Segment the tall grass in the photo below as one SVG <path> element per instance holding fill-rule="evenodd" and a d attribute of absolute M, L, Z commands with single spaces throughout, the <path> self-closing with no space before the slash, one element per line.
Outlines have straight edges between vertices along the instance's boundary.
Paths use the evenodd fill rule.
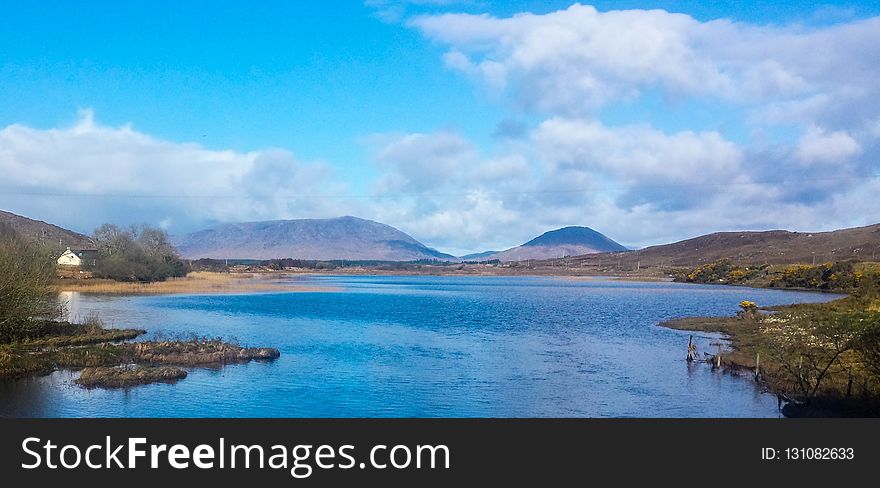
<path fill-rule="evenodd" d="M 330 289 L 318 287 L 292 286 L 263 279 L 261 275 L 241 273 L 194 272 L 183 278 L 172 278 L 161 282 L 143 283 L 93 279 L 87 280 L 71 280 L 56 283 L 55 287 L 56 291 L 74 291 L 86 293 L 105 294 L 173 294 L 204 293 L 235 293 L 257 291 L 325 291 Z"/>

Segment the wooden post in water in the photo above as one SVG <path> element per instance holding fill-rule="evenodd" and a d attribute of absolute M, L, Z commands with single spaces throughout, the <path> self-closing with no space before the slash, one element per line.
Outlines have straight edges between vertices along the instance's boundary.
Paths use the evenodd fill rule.
<path fill-rule="evenodd" d="M 691 362 L 694 360 L 692 352 L 693 350 L 693 336 L 691 335 L 689 339 L 688 347 L 687 352 L 687 356 L 686 358 L 687 362 Z"/>
<path fill-rule="evenodd" d="M 758 381 L 760 373 L 759 374 L 760 368 L 760 352 L 756 353 L 756 357 L 755 376 L 755 380 Z"/>

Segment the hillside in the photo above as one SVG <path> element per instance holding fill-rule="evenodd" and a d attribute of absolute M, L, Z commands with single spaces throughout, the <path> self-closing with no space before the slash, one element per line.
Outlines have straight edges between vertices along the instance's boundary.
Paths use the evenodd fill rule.
<path fill-rule="evenodd" d="M 89 237 L 42 221 L 31 219 L 8 212 L 0 211 L 0 224 L 5 224 L 10 226 L 20 236 L 33 242 L 42 243 L 61 248 L 70 247 L 75 249 L 93 247 Z"/>
<path fill-rule="evenodd" d="M 465 255 L 458 257 L 463 261 L 485 261 L 492 258 L 489 257 L 501 251 L 484 251 L 482 252 L 474 253 Z"/>
<path fill-rule="evenodd" d="M 481 260 L 519 261 L 548 259 L 589 254 L 622 251 L 628 249 L 602 234 L 588 227 L 570 226 L 547 232 L 517 247 L 486 256 Z"/>
<path fill-rule="evenodd" d="M 456 261 L 455 257 L 427 247 L 410 236 L 388 225 L 354 217 L 341 217 L 328 219 L 307 219 L 236 223 L 223 224 L 193 233 L 178 240 L 177 247 L 184 257 L 195 259 L 202 258 L 225 259 L 265 259 L 288 258 L 308 260 L 367 260 L 390 261 L 439 260 Z"/>
<path fill-rule="evenodd" d="M 873 261 L 880 257 L 880 223 L 869 226 L 845 229 L 828 232 L 792 232 L 779 230 L 758 232 L 719 232 L 668 244 L 649 247 L 642 250 L 611 254 L 579 256 L 574 260 L 577 265 L 592 267 L 619 267 L 623 270 L 660 266 L 676 266 L 689 267 L 726 258 L 741 264 L 780 264 L 824 262 L 853 259 L 863 261 Z"/>

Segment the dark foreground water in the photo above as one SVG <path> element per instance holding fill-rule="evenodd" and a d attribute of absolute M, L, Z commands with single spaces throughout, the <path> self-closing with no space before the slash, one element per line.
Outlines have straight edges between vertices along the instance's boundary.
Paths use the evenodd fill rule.
<path fill-rule="evenodd" d="M 688 365 L 684 360 L 689 333 L 658 328 L 656 323 L 672 317 L 733 314 L 744 298 L 763 305 L 830 300 L 830 295 L 734 287 L 526 277 L 382 277 L 347 276 L 307 278 L 308 283 L 341 287 L 341 292 L 189 296 L 115 297 L 68 295 L 73 316 L 98 311 L 111 326 L 146 328 L 152 335 L 194 333 L 239 340 L 241 344 L 278 347 L 283 355 L 275 362 L 228 366 L 219 370 L 195 369 L 180 383 L 143 386 L 127 390 L 83 390 L 72 383 L 79 373 L 60 371 L 46 377 L 0 382 L 0 416 L 77 417 L 375 417 L 379 416 L 502 417 L 570 416 L 603 417 L 777 417 L 775 398 L 758 390 L 752 381 L 712 371 L 704 365 Z M 714 351 L 717 338 L 701 335 L 701 349 Z"/>

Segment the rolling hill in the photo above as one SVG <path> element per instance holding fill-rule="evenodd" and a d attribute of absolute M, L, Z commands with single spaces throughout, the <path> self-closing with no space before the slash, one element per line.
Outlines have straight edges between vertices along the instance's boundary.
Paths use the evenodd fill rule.
<path fill-rule="evenodd" d="M 482 252 L 474 253 L 465 255 L 458 257 L 463 261 L 485 261 L 492 258 L 489 257 L 501 251 L 484 251 Z"/>
<path fill-rule="evenodd" d="M 635 251 L 609 254 L 580 256 L 575 259 L 576 265 L 601 267 L 618 266 L 623 270 L 656 266 L 676 266 L 689 267 L 725 258 L 740 264 L 770 264 L 817 263 L 853 259 L 863 261 L 872 261 L 880 258 L 880 223 L 868 226 L 844 229 L 827 232 L 793 232 L 780 230 L 764 231 L 722 232 L 710 234 L 669 244 L 654 246 Z"/>
<path fill-rule="evenodd" d="M 35 242 L 56 246 L 62 249 L 69 247 L 76 249 L 93 247 L 91 241 L 88 236 L 71 231 L 58 226 L 41 221 L 28 218 L 8 212 L 0 211 L 0 224 L 7 224 L 22 238 Z"/>
<path fill-rule="evenodd" d="M 178 249 L 184 257 L 195 259 L 202 258 L 225 259 L 265 259 L 288 258 L 308 260 L 346 260 L 403 261 L 428 260 L 457 261 L 455 257 L 428 247 L 406 234 L 393 227 L 373 221 L 348 216 L 339 218 L 283 220 L 223 224 L 187 235 L 176 242 Z"/>

